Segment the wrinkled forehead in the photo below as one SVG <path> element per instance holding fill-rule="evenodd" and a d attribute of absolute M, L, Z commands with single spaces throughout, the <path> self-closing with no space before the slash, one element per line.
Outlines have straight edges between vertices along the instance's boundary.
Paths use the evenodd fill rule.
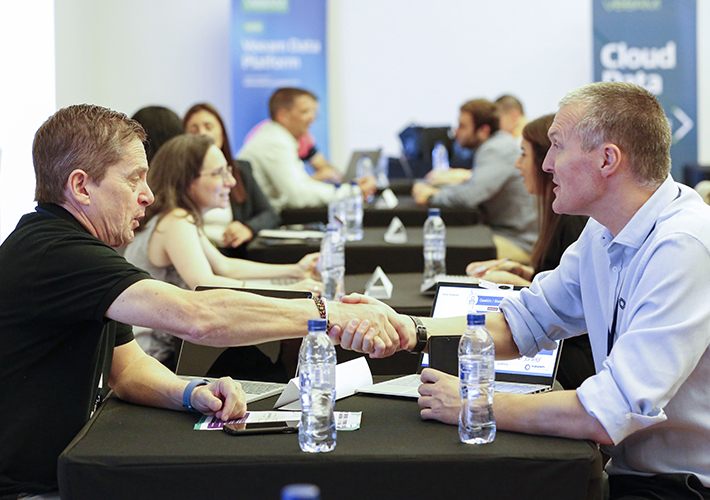
<path fill-rule="evenodd" d="M 551 140 L 568 138 L 571 134 L 576 134 L 575 128 L 584 115 L 585 107 L 579 103 L 562 106 L 556 114 L 552 124 L 548 131 L 548 136 Z"/>

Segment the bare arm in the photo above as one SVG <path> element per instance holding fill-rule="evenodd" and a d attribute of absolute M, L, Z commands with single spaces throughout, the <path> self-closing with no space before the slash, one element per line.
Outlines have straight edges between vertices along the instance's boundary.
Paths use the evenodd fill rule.
<path fill-rule="evenodd" d="M 612 444 L 611 439 L 601 423 L 585 410 L 574 391 L 555 391 L 550 393 L 531 395 L 504 394 L 496 393 L 494 399 L 494 412 L 498 429 L 524 433 L 555 436 L 579 439 L 589 439 L 601 444 Z M 454 425 L 458 423 L 460 404 L 458 378 L 433 369 L 425 369 L 421 375 L 422 384 L 419 389 L 421 413 L 422 419 L 433 419 Z"/>
<path fill-rule="evenodd" d="M 328 181 L 336 183 L 342 182 L 342 175 L 333 166 L 329 164 L 325 157 L 321 154 L 317 152 L 315 155 L 308 160 L 309 164 L 316 170 L 312 176 L 313 179 L 321 181 Z"/>
<path fill-rule="evenodd" d="M 135 340 L 114 349 L 109 385 L 121 399 L 137 404 L 183 410 L 182 397 L 188 382 L 179 378 L 159 362 L 142 351 Z M 213 415 L 223 420 L 227 420 L 243 416 L 246 410 L 246 398 L 241 386 L 229 378 L 225 377 L 208 385 L 195 388 L 192 394 L 191 405 L 205 415 Z"/>
<path fill-rule="evenodd" d="M 191 289 L 199 285 L 230 286 L 242 286 L 243 279 L 288 277 L 299 278 L 308 278 L 315 269 L 318 254 L 311 254 L 298 263 L 290 265 L 264 264 L 245 260 L 228 258 L 220 253 L 189 217 L 182 216 L 180 212 L 176 210 L 167 215 L 161 220 L 151 238 L 149 251 L 151 259 L 156 265 L 173 265 L 180 276 Z"/>
<path fill-rule="evenodd" d="M 188 291 L 156 280 L 142 280 L 128 287 L 109 307 L 106 316 L 121 322 L 160 330 L 197 344 L 221 346 L 249 345 L 274 340 L 306 336 L 308 319 L 319 318 L 319 312 L 311 299 L 279 299 L 231 290 L 214 290 L 199 292 Z M 390 355 L 397 349 L 399 341 L 396 328 L 379 308 L 366 305 L 350 305 L 334 302 L 328 304 L 329 319 L 334 327 L 330 332 L 336 342 L 343 327 L 354 320 L 358 322 L 369 321 L 370 327 L 355 344 L 358 351 L 370 353 L 374 358 Z"/>

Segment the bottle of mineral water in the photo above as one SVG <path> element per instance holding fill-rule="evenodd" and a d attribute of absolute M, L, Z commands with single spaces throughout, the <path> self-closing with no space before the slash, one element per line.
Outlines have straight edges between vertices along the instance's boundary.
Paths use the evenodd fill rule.
<path fill-rule="evenodd" d="M 339 301 L 345 293 L 344 281 L 345 269 L 345 242 L 338 224 L 328 224 L 326 233 L 323 238 L 321 243 L 319 260 L 318 264 L 324 286 L 323 295 L 327 300 Z"/>
<path fill-rule="evenodd" d="M 441 170 L 441 171 L 449 169 L 449 161 L 448 152 L 445 145 L 441 142 L 437 142 L 434 147 L 432 151 L 432 169 L 435 170 Z"/>
<path fill-rule="evenodd" d="M 425 222 L 423 228 L 424 250 L 424 282 L 438 274 L 446 274 L 446 228 L 444 223 L 440 216 L 440 208 L 430 208 L 428 212 L 428 217 Z"/>
<path fill-rule="evenodd" d="M 290 484 L 281 489 L 281 500 L 320 500 L 320 490 L 316 485 L 310 484 Z"/>
<path fill-rule="evenodd" d="M 496 432 L 496 425 L 493 410 L 493 404 L 495 380 L 495 356 L 493 340 L 485 327 L 485 314 L 467 314 L 467 328 L 461 338 L 458 349 L 461 407 L 459 419 L 459 435 L 462 442 L 470 444 L 483 444 L 493 442 Z"/>
<path fill-rule="evenodd" d="M 347 241 L 358 241 L 363 239 L 363 196 L 361 190 L 356 182 L 352 181 L 350 185 L 350 190 L 346 202 L 346 229 L 345 233 Z"/>
<path fill-rule="evenodd" d="M 326 331 L 326 319 L 314 319 L 308 321 L 308 334 L 303 340 L 299 355 L 300 398 L 302 409 L 301 420 L 299 428 L 299 444 L 302 451 L 311 452 L 325 452 L 332 451 L 336 445 L 336 429 L 334 416 L 336 355 L 334 346 Z"/>

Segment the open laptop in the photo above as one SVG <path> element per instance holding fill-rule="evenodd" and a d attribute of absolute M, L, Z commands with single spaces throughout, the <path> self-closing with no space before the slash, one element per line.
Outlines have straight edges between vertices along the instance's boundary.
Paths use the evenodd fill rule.
<path fill-rule="evenodd" d="M 529 394 L 550 391 L 555 381 L 561 350 L 561 342 L 558 342 L 557 348 L 552 351 L 542 351 L 533 358 L 524 357 L 513 360 L 495 361 L 495 392 Z M 498 312 L 500 303 L 505 296 L 518 294 L 521 287 L 484 288 L 477 284 L 457 283 L 439 283 L 431 313 L 433 318 L 444 318 L 460 316 L 472 313 Z M 458 370 L 457 352 L 459 335 L 431 337 L 429 341 L 429 357 L 422 360 L 422 367 L 427 365 L 457 376 Z M 418 397 L 419 375 L 413 374 L 377 384 L 359 391 L 365 393 L 409 397 Z"/>
<path fill-rule="evenodd" d="M 381 149 L 376 150 L 366 151 L 354 151 L 351 157 L 348 167 L 343 176 L 343 183 L 355 180 L 357 177 L 357 163 L 364 155 L 371 159 L 373 167 L 373 175 L 375 175 L 375 171 L 381 154 Z"/>
<path fill-rule="evenodd" d="M 176 369 L 176 374 L 185 377 L 197 377 L 204 378 L 216 360 L 229 347 L 214 347 L 194 344 L 186 341 L 181 341 Z M 287 385 L 282 383 L 242 380 L 237 380 L 241 385 L 246 395 L 246 401 L 249 403 L 270 397 L 281 393 Z M 196 291 L 216 289 L 228 289 L 259 294 L 265 296 L 280 298 L 312 298 L 312 293 L 305 291 L 301 291 L 277 289 L 264 289 L 219 287 L 197 286 Z"/>

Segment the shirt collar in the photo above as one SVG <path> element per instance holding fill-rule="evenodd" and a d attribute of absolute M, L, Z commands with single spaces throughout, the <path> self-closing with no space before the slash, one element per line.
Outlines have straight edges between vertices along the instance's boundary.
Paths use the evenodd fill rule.
<path fill-rule="evenodd" d="M 47 213 L 60 219 L 68 221 L 88 234 L 90 234 L 88 230 L 68 211 L 64 208 L 58 205 L 51 203 L 39 203 L 35 209 L 36 212 L 47 215 Z"/>
<path fill-rule="evenodd" d="M 679 188 L 670 175 L 666 179 L 652 195 L 639 209 L 612 242 L 634 248 L 640 248 L 654 227 L 661 213 L 679 194 Z"/>

